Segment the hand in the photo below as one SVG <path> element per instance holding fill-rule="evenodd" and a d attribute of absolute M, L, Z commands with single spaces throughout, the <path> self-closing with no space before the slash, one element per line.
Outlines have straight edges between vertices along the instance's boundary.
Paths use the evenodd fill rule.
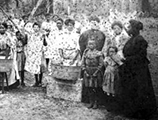
<path fill-rule="evenodd" d="M 90 76 L 87 72 L 86 70 L 85 72 L 85 74 L 88 78 Z"/>
<path fill-rule="evenodd" d="M 73 60 L 74 61 L 70 61 L 69 64 L 72 65 L 73 65 L 75 61 Z"/>
<path fill-rule="evenodd" d="M 96 71 L 93 75 L 93 77 L 96 77 L 97 75 Z"/>

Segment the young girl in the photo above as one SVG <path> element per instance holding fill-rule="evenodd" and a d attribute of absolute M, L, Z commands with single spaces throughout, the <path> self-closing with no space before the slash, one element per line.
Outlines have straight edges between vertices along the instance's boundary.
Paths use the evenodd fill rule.
<path fill-rule="evenodd" d="M 96 44 L 94 40 L 90 39 L 90 41 L 88 41 L 88 48 L 84 51 L 82 61 L 82 65 L 84 72 L 83 78 L 83 82 L 86 88 L 87 86 L 88 90 L 88 94 L 90 102 L 90 104 L 86 107 L 95 109 L 97 108 L 98 96 L 98 89 L 96 89 L 102 86 L 102 73 L 101 69 L 103 65 L 103 55 L 100 51 L 96 50 Z"/>
<path fill-rule="evenodd" d="M 110 94 L 113 96 L 115 96 L 115 91 L 114 84 L 119 77 L 118 76 L 118 69 L 117 71 L 118 66 L 122 64 L 120 57 L 117 53 L 117 51 L 118 51 L 116 47 L 110 46 L 108 50 L 107 57 L 105 57 L 104 62 L 105 67 L 106 69 L 104 74 L 103 83 L 103 91 L 107 93 L 107 95 L 111 95 Z"/>

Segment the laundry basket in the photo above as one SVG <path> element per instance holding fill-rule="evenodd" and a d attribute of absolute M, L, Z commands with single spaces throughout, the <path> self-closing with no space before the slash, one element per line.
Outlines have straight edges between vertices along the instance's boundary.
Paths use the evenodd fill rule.
<path fill-rule="evenodd" d="M 52 76 L 57 79 L 68 80 L 77 80 L 78 79 L 80 75 L 81 67 L 79 66 L 68 66 L 56 65 L 52 65 L 51 69 L 52 67 Z"/>

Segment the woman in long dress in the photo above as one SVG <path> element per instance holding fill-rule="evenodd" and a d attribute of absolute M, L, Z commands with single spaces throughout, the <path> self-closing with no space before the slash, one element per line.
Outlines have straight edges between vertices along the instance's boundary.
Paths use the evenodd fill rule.
<path fill-rule="evenodd" d="M 43 83 L 40 82 L 42 82 L 42 78 L 43 74 L 41 70 L 42 61 L 43 53 L 43 45 L 46 45 L 44 41 L 45 41 L 43 35 L 40 31 L 40 25 L 38 23 L 34 23 L 32 27 L 33 27 L 34 32 L 29 35 L 28 37 L 27 50 L 26 55 L 26 59 L 25 70 L 35 75 L 35 84 L 32 86 L 35 87 L 39 86 Z"/>
<path fill-rule="evenodd" d="M 16 52 L 15 48 L 16 44 L 15 45 L 16 41 L 16 37 L 14 36 L 10 37 L 10 34 L 6 32 L 7 28 L 7 24 L 5 23 L 1 23 L 0 26 L 0 59 L 10 59 L 14 61 L 9 65 L 9 64 L 7 65 L 11 67 L 10 69 L 12 70 L 9 72 L 7 72 L 8 81 L 9 89 L 15 88 L 19 85 L 19 81 L 20 77 L 16 68 L 17 68 L 16 59 Z M 3 76 L 1 76 L 3 80 L 4 79 Z"/>
<path fill-rule="evenodd" d="M 154 92 L 150 73 L 149 68 L 148 66 L 150 62 L 147 58 L 147 50 L 148 44 L 147 42 L 140 33 L 140 30 L 144 29 L 143 28 L 143 24 L 139 21 L 133 20 L 129 20 L 130 25 L 128 30 L 127 32 L 132 37 L 128 40 L 123 49 L 123 54 L 125 58 L 124 64 L 119 68 L 119 74 L 120 78 L 118 86 L 119 84 L 118 94 L 120 109 L 123 113 L 126 116 L 139 118 L 144 119 L 149 119 L 151 115 L 155 112 L 157 108 L 156 105 L 156 101 Z"/>
<path fill-rule="evenodd" d="M 80 59 L 79 49 L 80 51 L 79 44 L 79 34 L 75 32 L 77 31 L 74 29 L 75 21 L 71 19 L 67 19 L 65 22 L 66 27 L 67 25 L 67 30 L 65 30 L 64 35 L 64 39 L 61 46 L 60 50 L 62 51 L 63 65 L 66 66 L 77 66 L 79 64 L 81 57 Z"/>

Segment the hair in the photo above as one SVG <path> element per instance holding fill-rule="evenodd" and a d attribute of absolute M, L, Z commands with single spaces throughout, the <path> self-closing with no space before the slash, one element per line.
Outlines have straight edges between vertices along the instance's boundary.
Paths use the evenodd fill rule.
<path fill-rule="evenodd" d="M 50 14 L 46 13 L 48 14 L 45 14 L 45 17 L 50 17 Z"/>
<path fill-rule="evenodd" d="M 100 23 L 100 19 L 96 16 L 92 16 L 89 18 L 89 22 L 94 21 L 95 21 L 99 23 Z"/>
<path fill-rule="evenodd" d="M 20 31 L 18 31 L 15 33 L 17 37 L 18 34 L 21 34 Z"/>
<path fill-rule="evenodd" d="M 64 20 L 62 18 L 58 18 L 57 21 L 62 21 L 60 22 L 64 23 Z"/>
<path fill-rule="evenodd" d="M 60 17 L 56 14 L 54 14 L 52 18 L 57 17 L 59 18 Z"/>
<path fill-rule="evenodd" d="M 70 19 L 66 19 L 65 22 L 65 24 L 67 27 L 70 22 L 73 26 L 75 25 L 75 21 L 69 18 Z"/>
<path fill-rule="evenodd" d="M 116 54 L 118 52 L 118 48 L 115 46 L 109 46 L 107 50 L 107 56 L 109 56 L 109 51 L 111 48 L 115 50 Z"/>
<path fill-rule="evenodd" d="M 119 26 L 122 30 L 123 28 L 123 24 L 119 21 L 114 21 L 111 26 L 112 29 L 114 29 L 114 26 Z"/>
<path fill-rule="evenodd" d="M 34 25 L 33 23 L 32 27 L 37 26 L 40 28 L 40 24 L 36 22 L 34 22 Z"/>
<path fill-rule="evenodd" d="M 0 25 L 4 26 L 5 29 L 8 29 L 8 26 L 6 22 L 4 22 Z"/>
<path fill-rule="evenodd" d="M 129 21 L 131 28 L 128 32 L 128 33 L 131 37 L 132 34 L 132 36 L 136 36 L 140 34 L 140 30 L 143 30 L 143 23 L 142 23 L 139 21 L 132 19 Z"/>
<path fill-rule="evenodd" d="M 132 28 L 135 28 L 140 31 L 141 30 L 143 30 L 143 23 L 139 21 L 133 19 L 132 18 L 129 22 Z"/>

